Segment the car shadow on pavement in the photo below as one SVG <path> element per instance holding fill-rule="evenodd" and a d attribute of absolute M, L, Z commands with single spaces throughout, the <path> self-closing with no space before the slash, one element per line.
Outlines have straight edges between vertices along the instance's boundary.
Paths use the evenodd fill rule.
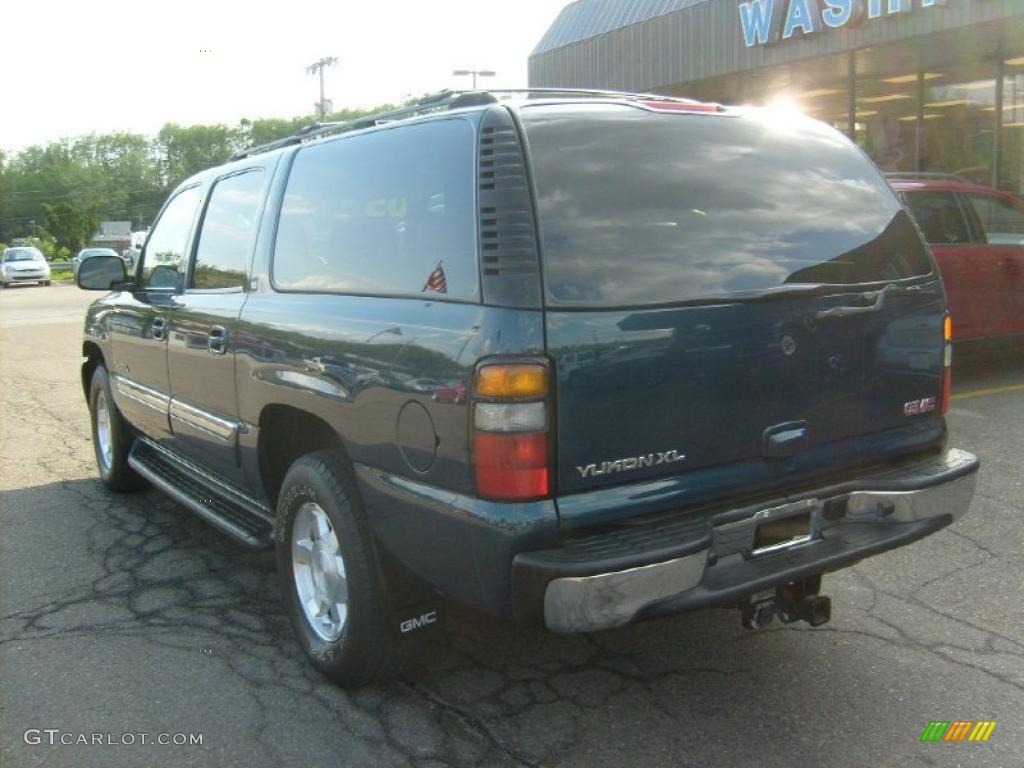
<path fill-rule="evenodd" d="M 934 675 L 935 656 L 884 623 L 856 621 L 816 630 L 791 625 L 751 634 L 740 628 L 736 610 L 707 610 L 591 635 L 560 636 L 518 627 L 451 604 L 442 606 L 443 624 L 426 636 L 420 666 L 399 681 L 350 693 L 334 687 L 308 665 L 293 637 L 278 588 L 272 552 L 248 552 L 157 491 L 116 496 L 91 477 L 0 492 L 5 545 L 0 563 L 0 651 L 13 644 L 47 654 L 50 639 L 80 638 L 82 648 L 104 648 L 96 639 L 117 638 L 164 651 L 170 665 L 178 652 L 210 652 L 220 663 L 201 679 L 203 688 L 250 691 L 272 715 L 277 754 L 303 754 L 298 735 L 312 720 L 346 735 L 348 747 L 358 742 L 383 765 L 434 759 L 448 765 L 654 764 L 705 764 L 728 751 L 730 764 L 791 765 L 796 745 L 813 751 L 841 722 L 840 739 L 854 745 L 905 733 L 907 750 L 913 746 L 919 711 L 893 712 L 891 695 L 908 695 L 921 675 Z M 878 598 L 869 583 L 852 574 L 842 576 L 851 616 L 863 615 Z M 62 696 L 67 672 L 52 665 L 32 681 Z M 68 706 L 117 708 L 120 694 L 111 690 L 107 701 L 68 701 Z M 159 694 L 166 702 L 197 693 L 165 682 Z M 151 669 L 138 669 L 137 685 L 144 688 L 163 662 L 155 652 Z M 248 738 L 241 732 L 221 735 L 223 741 Z M 813 735 L 806 728 L 813 723 L 829 724 Z M 957 685 L 956 673 L 940 686 Z M 82 665 L 93 662 L 83 650 Z M 162 679 L 176 679 L 173 668 Z"/>

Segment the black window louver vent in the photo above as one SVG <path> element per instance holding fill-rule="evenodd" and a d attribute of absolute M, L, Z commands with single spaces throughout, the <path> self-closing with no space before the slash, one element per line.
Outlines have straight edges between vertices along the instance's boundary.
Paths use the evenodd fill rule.
<path fill-rule="evenodd" d="M 526 166 L 518 130 L 508 110 L 503 107 L 494 107 L 487 112 L 481 123 L 479 154 L 479 223 L 482 283 L 485 302 L 492 305 L 537 308 L 541 307 L 541 293 L 537 238 Z"/>

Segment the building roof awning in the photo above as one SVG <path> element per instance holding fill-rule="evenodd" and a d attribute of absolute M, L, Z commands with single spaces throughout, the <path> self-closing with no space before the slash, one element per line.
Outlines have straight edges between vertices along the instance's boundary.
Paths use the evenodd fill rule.
<path fill-rule="evenodd" d="M 532 52 L 538 54 L 655 18 L 679 10 L 704 3 L 710 0 L 577 0 L 564 8 Z"/>

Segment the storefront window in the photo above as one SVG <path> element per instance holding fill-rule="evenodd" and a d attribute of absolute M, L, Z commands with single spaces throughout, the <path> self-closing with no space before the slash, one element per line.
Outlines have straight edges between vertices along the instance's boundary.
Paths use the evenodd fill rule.
<path fill-rule="evenodd" d="M 990 184 L 994 181 L 993 166 L 995 142 L 996 87 L 995 64 L 984 64 L 936 72 L 942 76 L 925 83 L 922 138 L 919 167 L 921 171 L 951 173 L 981 183 Z"/>
<path fill-rule="evenodd" d="M 917 142 L 917 114 L 916 83 L 904 81 L 900 75 L 890 77 L 872 78 L 859 78 L 856 83 L 856 110 L 855 121 L 858 141 L 875 163 L 884 171 L 915 171 L 915 154 Z"/>
<path fill-rule="evenodd" d="M 916 158 L 919 141 L 917 119 L 919 101 L 918 94 L 918 63 L 916 51 L 907 45 L 863 49 L 855 53 L 855 114 L 856 140 L 878 166 L 888 172 L 917 170 Z"/>
<path fill-rule="evenodd" d="M 844 133 L 851 133 L 851 66 L 853 74 L 853 138 L 883 171 L 947 173 L 1024 195 L 1024 56 L 1009 56 L 1001 63 L 992 59 L 952 65 L 951 60 L 965 61 L 967 53 L 952 54 L 937 41 L 933 50 L 905 44 L 871 46 L 825 58 L 751 71 L 740 77 L 722 77 L 689 86 L 683 94 L 735 104 L 755 104 L 791 107 L 829 124 Z M 999 69 L 1004 70 L 1001 125 L 997 136 Z"/>
<path fill-rule="evenodd" d="M 684 87 L 664 89 L 667 93 L 735 105 L 745 104 L 793 109 L 825 122 L 844 133 L 848 133 L 848 56 L 844 54 L 816 60 L 811 68 L 803 64 L 792 64 L 750 72 L 741 77 L 719 78 L 688 84 Z"/>
<path fill-rule="evenodd" d="M 1024 56 L 1006 60 L 1003 94 L 1002 127 L 1000 142 L 1000 187 L 1017 194 L 1024 193 Z"/>
<path fill-rule="evenodd" d="M 834 81 L 817 87 L 812 87 L 795 91 L 791 97 L 799 110 L 810 116 L 829 124 L 834 128 L 846 134 L 849 130 L 849 99 L 846 79 Z"/>

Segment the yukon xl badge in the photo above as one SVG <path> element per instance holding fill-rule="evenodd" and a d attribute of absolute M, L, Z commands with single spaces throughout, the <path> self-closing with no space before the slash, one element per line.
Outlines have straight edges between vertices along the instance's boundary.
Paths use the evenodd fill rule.
<path fill-rule="evenodd" d="M 644 455 L 594 463 L 576 467 L 582 478 L 596 477 L 619 472 L 630 471 L 665 464 L 680 462 L 685 460 L 685 455 L 675 450 L 651 453 Z"/>

